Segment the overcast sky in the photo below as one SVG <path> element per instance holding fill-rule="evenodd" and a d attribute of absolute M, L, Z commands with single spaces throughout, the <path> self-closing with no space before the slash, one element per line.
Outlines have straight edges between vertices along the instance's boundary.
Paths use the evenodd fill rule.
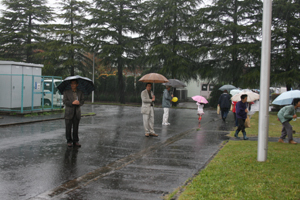
<path fill-rule="evenodd" d="M 50 6 L 54 9 L 55 12 L 58 11 L 57 7 L 59 6 L 58 3 L 59 2 L 62 0 L 47 0 L 48 3 L 46 4 Z M 205 4 L 200 7 L 207 5 L 210 5 L 212 1 L 213 0 L 203 0 L 204 3 Z M 1 4 L 0 2 L 0 10 L 6 9 L 5 8 L 2 3 L 2 0 L 0 0 Z M 93 0 L 87 0 L 85 1 L 90 1 L 90 2 Z M 0 11 L 0 16 L 2 16 L 2 14 Z"/>

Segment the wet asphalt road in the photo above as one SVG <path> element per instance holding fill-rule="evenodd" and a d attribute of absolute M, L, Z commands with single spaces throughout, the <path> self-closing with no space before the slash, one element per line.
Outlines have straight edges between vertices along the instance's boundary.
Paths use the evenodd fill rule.
<path fill-rule="evenodd" d="M 184 184 L 186 180 L 198 172 L 219 149 L 221 142 L 227 139 L 225 135 L 233 128 L 233 117 L 231 112 L 228 118 L 229 123 L 224 124 L 215 111 L 206 111 L 200 125 L 198 124 L 196 106 L 194 110 L 188 109 L 171 109 L 169 121 L 171 126 L 161 126 L 163 109 L 155 107 L 155 130 L 159 137 L 144 138 L 142 119 L 139 107 L 112 106 L 102 105 L 85 105 L 82 112 L 95 112 L 96 116 L 81 118 L 79 133 L 81 148 L 67 148 L 65 140 L 65 127 L 64 120 L 59 120 L 15 126 L 0 127 L 0 156 L 0 196 L 2 200 L 23 199 L 106 199 L 157 199 Z"/>

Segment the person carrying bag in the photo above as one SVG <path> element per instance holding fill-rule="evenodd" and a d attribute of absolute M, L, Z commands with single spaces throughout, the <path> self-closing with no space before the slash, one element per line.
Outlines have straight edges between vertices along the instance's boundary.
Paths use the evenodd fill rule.
<path fill-rule="evenodd" d="M 234 136 L 239 139 L 238 134 L 241 130 L 242 131 L 244 140 L 248 140 L 250 138 L 246 137 L 245 124 L 245 122 L 248 116 L 247 117 L 248 110 L 246 104 L 247 100 L 247 96 L 248 95 L 244 94 L 242 95 L 241 96 L 241 101 L 239 101 L 236 105 L 236 116 L 238 120 L 238 127 L 236 131 Z M 250 124 L 250 119 L 249 121 L 249 126 Z"/>

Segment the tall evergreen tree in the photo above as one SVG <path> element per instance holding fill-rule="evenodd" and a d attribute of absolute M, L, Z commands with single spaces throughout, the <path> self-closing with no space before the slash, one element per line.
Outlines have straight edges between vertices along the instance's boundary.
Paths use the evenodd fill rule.
<path fill-rule="evenodd" d="M 95 8 L 91 8 L 91 18 L 89 24 L 91 26 L 90 33 L 90 43 L 92 44 L 105 65 L 110 65 L 118 68 L 118 79 L 119 97 L 120 103 L 125 103 L 125 96 L 123 74 L 123 68 L 128 66 L 143 53 L 143 43 L 141 37 L 141 30 L 143 26 L 144 16 L 144 8 L 139 0 L 94 0 Z"/>
<path fill-rule="evenodd" d="M 149 35 L 150 41 L 149 57 L 150 64 L 154 67 L 161 68 L 161 72 L 171 78 L 183 79 L 187 80 L 191 78 L 196 78 L 193 69 L 195 67 L 196 61 L 193 53 L 191 53 L 195 48 L 194 44 L 189 39 L 189 37 L 192 32 L 195 25 L 191 20 L 195 13 L 197 7 L 202 0 L 154 0 L 149 2 L 149 8 L 150 14 L 148 27 L 146 29 Z"/>
<path fill-rule="evenodd" d="M 272 67 L 271 80 L 273 83 L 284 84 L 287 88 L 287 90 L 291 90 L 292 86 L 300 83 L 299 79 L 300 73 L 300 57 L 299 53 L 300 45 L 299 43 L 300 39 L 300 1 L 290 0 L 273 0 L 273 16 L 272 47 Z"/>
<path fill-rule="evenodd" d="M 0 19 L 0 59 L 7 60 L 22 61 L 30 63 L 34 62 L 33 53 L 36 46 L 42 38 L 40 31 L 41 27 L 41 24 L 49 22 L 52 18 L 52 12 L 50 8 L 46 6 L 46 0 L 2 0 L 2 4 L 7 8 L 4 10 L 2 10 L 2 16 Z"/>
<path fill-rule="evenodd" d="M 258 71 L 260 63 L 260 49 L 261 43 L 258 39 L 261 31 L 262 9 L 262 2 L 258 0 L 241 1 L 237 0 L 215 0 L 211 6 L 199 10 L 198 18 L 203 25 L 202 30 L 206 30 L 199 35 L 207 42 L 210 41 L 209 48 L 207 48 L 207 56 L 202 62 L 199 71 L 205 77 L 212 77 L 217 78 L 221 82 L 247 87 L 250 82 L 246 83 L 248 72 L 250 77 Z"/>
<path fill-rule="evenodd" d="M 53 31 L 49 37 L 51 38 L 50 41 L 47 41 L 47 49 L 44 53 L 45 58 L 52 59 L 51 64 L 54 60 L 56 65 L 61 65 L 60 70 L 64 70 L 68 71 L 68 74 L 72 76 L 75 75 L 75 72 L 79 73 L 83 73 L 85 76 L 88 72 L 87 69 L 83 62 L 86 64 L 92 62 L 86 55 L 87 46 L 85 42 L 85 35 L 87 27 L 85 23 L 86 23 L 86 16 L 88 5 L 86 1 L 70 0 L 63 0 L 59 3 L 60 5 L 60 14 L 57 15 L 57 18 L 63 22 L 63 24 L 56 24 L 51 26 Z"/>

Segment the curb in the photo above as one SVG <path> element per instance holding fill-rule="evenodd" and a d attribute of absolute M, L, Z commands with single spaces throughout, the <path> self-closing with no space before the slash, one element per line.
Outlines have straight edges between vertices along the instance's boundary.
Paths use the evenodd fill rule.
<path fill-rule="evenodd" d="M 4 124 L 0 124 L 0 127 L 13 126 L 17 125 L 21 125 L 33 123 L 43 122 L 50 121 L 59 120 L 64 119 L 64 117 L 61 117 L 57 118 L 48 119 L 38 120 L 31 121 L 21 122 L 12 123 Z M 81 117 L 95 116 L 96 114 L 87 115 L 83 114 Z"/>

